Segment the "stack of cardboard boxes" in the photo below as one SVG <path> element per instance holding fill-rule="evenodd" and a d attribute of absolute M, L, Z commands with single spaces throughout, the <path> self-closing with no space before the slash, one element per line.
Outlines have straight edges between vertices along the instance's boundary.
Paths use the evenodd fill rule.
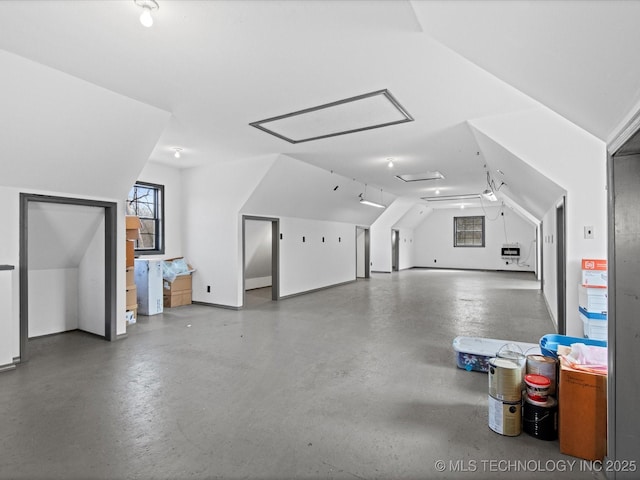
<path fill-rule="evenodd" d="M 607 261 L 604 259 L 582 259 L 582 281 L 578 288 L 579 315 L 583 323 L 583 329 L 585 337 L 600 340 L 607 340 L 608 333 L 607 310 Z"/>
<path fill-rule="evenodd" d="M 137 316 L 137 290 L 134 275 L 134 255 L 135 251 L 134 246 L 135 241 L 138 239 L 140 226 L 141 226 L 138 216 L 126 216 L 126 303 L 127 319 L 128 323 L 135 323 Z"/>

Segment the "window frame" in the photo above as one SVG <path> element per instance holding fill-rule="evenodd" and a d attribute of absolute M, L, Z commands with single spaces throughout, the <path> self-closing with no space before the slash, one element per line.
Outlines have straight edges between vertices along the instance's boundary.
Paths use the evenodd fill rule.
<path fill-rule="evenodd" d="M 484 248 L 486 245 L 485 231 L 485 227 L 486 223 L 484 215 L 469 215 L 465 216 L 453 216 L 453 244 L 454 248 Z M 481 219 L 482 224 L 481 235 L 481 245 L 458 244 L 458 219 L 464 219 L 472 218 L 477 219 L 477 218 Z M 462 230 L 465 231 L 477 231 L 475 230 Z"/>
<path fill-rule="evenodd" d="M 146 217 L 138 216 L 142 220 L 153 220 L 155 224 L 155 235 L 154 248 L 139 248 L 139 241 L 135 240 L 134 249 L 136 255 L 157 255 L 165 253 L 165 196 L 164 185 L 141 181 L 136 181 L 130 191 L 139 186 L 140 187 L 154 190 L 155 194 L 154 203 L 155 217 Z M 128 194 L 127 199 L 127 212 L 129 212 L 130 199 Z"/>

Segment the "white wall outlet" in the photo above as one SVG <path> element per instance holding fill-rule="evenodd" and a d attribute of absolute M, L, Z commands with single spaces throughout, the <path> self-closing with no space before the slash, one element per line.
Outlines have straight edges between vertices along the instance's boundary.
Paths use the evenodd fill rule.
<path fill-rule="evenodd" d="M 594 239 L 594 227 L 592 226 L 585 226 L 584 229 L 584 238 L 587 239 Z"/>

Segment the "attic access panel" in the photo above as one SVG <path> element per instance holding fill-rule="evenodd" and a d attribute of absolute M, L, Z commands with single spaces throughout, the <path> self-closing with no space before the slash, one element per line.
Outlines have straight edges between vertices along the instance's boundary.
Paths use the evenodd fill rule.
<path fill-rule="evenodd" d="M 391 94 L 388 90 L 384 89 L 310 108 L 251 123 L 250 125 L 293 144 L 326 138 L 409 122 L 415 120 Z"/>

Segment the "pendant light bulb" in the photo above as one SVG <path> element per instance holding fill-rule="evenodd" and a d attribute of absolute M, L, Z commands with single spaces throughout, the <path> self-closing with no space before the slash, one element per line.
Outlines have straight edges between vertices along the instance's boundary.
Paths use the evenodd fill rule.
<path fill-rule="evenodd" d="M 153 18 L 151 14 L 151 10 L 150 7 L 145 5 L 145 6 L 141 7 L 143 8 L 143 12 L 140 16 L 140 21 L 143 26 L 148 28 L 152 26 L 153 24 Z"/>
<path fill-rule="evenodd" d="M 177 147 L 173 149 L 175 153 L 174 152 L 174 156 L 177 160 L 178 159 L 182 156 L 181 155 L 182 148 Z"/>

